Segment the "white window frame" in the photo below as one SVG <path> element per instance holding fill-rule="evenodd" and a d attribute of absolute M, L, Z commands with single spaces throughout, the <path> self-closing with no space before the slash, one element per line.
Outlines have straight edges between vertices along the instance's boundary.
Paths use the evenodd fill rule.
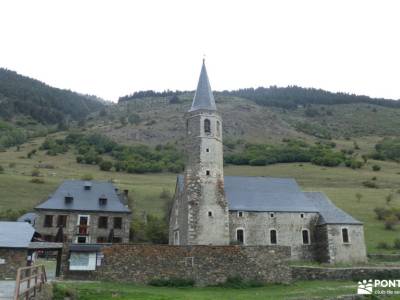
<path fill-rule="evenodd" d="M 351 244 L 350 233 L 349 227 L 345 226 L 343 226 L 340 231 L 341 235 L 342 244 Z M 343 235 L 343 229 L 346 229 L 347 230 L 348 242 L 344 242 Z"/>
<path fill-rule="evenodd" d="M 70 264 L 69 265 L 69 270 L 82 271 L 91 271 L 96 270 L 97 260 L 97 253 L 86 253 L 72 252 L 71 255 L 82 255 L 87 254 L 88 256 L 88 265 L 86 266 L 79 265 L 77 266 L 71 265 L 71 257 L 69 260 Z"/>
<path fill-rule="evenodd" d="M 87 217 L 88 220 L 87 225 L 88 227 L 90 224 L 90 215 L 78 215 L 77 221 L 77 225 L 80 225 L 80 218 L 83 217 Z"/>
<path fill-rule="evenodd" d="M 86 236 L 81 235 L 77 235 L 75 238 L 75 243 L 78 244 L 78 240 L 79 237 L 82 237 L 86 239 L 86 242 L 84 243 L 79 243 L 80 244 L 86 244 L 90 243 L 91 238 L 90 237 L 89 235 L 84 235 Z"/>
<path fill-rule="evenodd" d="M 237 242 L 239 242 L 237 238 L 238 234 L 237 236 L 238 230 L 242 230 L 243 232 L 243 244 L 241 245 L 246 245 L 246 239 L 245 228 L 241 227 L 237 227 L 239 228 L 236 228 L 235 234 L 235 238 Z"/>
<path fill-rule="evenodd" d="M 279 243 L 278 234 L 278 230 L 277 230 L 274 228 L 270 228 L 268 234 L 269 232 L 268 236 L 269 238 L 268 242 L 269 240 L 269 245 L 278 245 Z M 275 244 L 271 243 L 271 231 L 274 230 L 276 234 L 276 242 Z"/>
<path fill-rule="evenodd" d="M 311 245 L 311 239 L 310 230 L 307 228 L 302 228 L 301 231 L 301 236 L 302 244 L 305 245 Z M 304 243 L 303 235 L 303 231 L 307 231 L 308 239 L 308 243 Z"/>

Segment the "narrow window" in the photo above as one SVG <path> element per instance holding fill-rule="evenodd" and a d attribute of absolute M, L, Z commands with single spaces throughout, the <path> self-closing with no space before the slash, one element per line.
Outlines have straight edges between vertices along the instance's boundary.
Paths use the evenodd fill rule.
<path fill-rule="evenodd" d="M 243 217 L 243 212 L 241 211 L 238 212 L 238 217 Z"/>
<path fill-rule="evenodd" d="M 217 128 L 217 136 L 220 136 L 220 122 L 218 121 L 216 122 L 217 126 L 216 125 Z"/>
<path fill-rule="evenodd" d="M 238 243 L 243 244 L 244 244 L 244 230 L 242 229 L 237 229 L 236 234 L 236 236 Z"/>
<path fill-rule="evenodd" d="M 210 170 L 206 170 L 206 175 L 209 176 L 210 174 Z"/>
<path fill-rule="evenodd" d="M 99 204 L 100 206 L 104 206 L 107 205 L 107 198 L 105 196 L 101 196 L 99 199 Z"/>
<path fill-rule="evenodd" d="M 270 213 L 270 217 L 273 218 L 275 217 L 275 214 L 274 213 Z"/>
<path fill-rule="evenodd" d="M 204 132 L 207 133 L 211 133 L 211 126 L 210 121 L 209 119 L 205 119 L 204 122 Z"/>
<path fill-rule="evenodd" d="M 309 231 L 307 230 L 302 230 L 302 234 L 303 244 L 310 244 L 309 237 Z"/>
<path fill-rule="evenodd" d="M 302 212 L 300 215 L 301 218 L 304 218 L 304 214 Z"/>
<path fill-rule="evenodd" d="M 100 216 L 98 219 L 98 228 L 107 229 L 108 227 L 108 217 L 104 216 Z"/>
<path fill-rule="evenodd" d="M 271 231 L 270 229 L 270 244 L 277 244 L 277 234 L 276 230 L 272 229 Z"/>
<path fill-rule="evenodd" d="M 208 216 L 211 217 L 212 217 L 212 212 L 210 211 L 208 211 Z"/>
<path fill-rule="evenodd" d="M 349 243 L 349 239 L 348 230 L 347 228 L 342 228 L 342 235 L 343 243 Z"/>
<path fill-rule="evenodd" d="M 178 245 L 180 244 L 179 237 L 179 231 L 175 231 L 174 234 L 174 245 Z"/>
<path fill-rule="evenodd" d="M 206 152 L 210 152 L 208 147 L 207 149 L 206 147 Z"/>
<path fill-rule="evenodd" d="M 122 218 L 120 217 L 114 217 L 114 229 L 122 229 Z"/>
<path fill-rule="evenodd" d="M 52 227 L 53 225 L 53 216 L 51 215 L 45 215 L 44 226 L 45 227 Z"/>
<path fill-rule="evenodd" d="M 66 227 L 67 219 L 67 215 L 59 215 L 57 218 L 57 227 L 61 227 L 65 228 Z"/>

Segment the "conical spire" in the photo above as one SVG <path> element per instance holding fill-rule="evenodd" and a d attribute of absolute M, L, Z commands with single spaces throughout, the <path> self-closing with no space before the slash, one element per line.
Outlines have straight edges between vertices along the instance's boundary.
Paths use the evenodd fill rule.
<path fill-rule="evenodd" d="M 216 110 L 216 106 L 215 102 L 209 81 L 205 65 L 205 61 L 203 58 L 203 62 L 200 77 L 198 83 L 197 89 L 193 100 L 192 105 L 189 111 L 193 111 L 201 109 L 212 110 Z"/>

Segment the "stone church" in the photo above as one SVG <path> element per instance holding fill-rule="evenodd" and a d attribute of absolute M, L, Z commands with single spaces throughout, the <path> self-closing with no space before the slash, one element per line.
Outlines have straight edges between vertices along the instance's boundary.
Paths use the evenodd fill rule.
<path fill-rule="evenodd" d="M 205 66 L 204 59 L 196 92 L 190 109 L 186 114 L 186 149 L 187 157 L 186 168 L 183 175 L 178 175 L 169 228 L 169 240 L 171 245 L 227 245 L 232 244 L 253 245 L 281 245 L 290 247 L 292 260 L 313 260 L 332 263 L 366 261 L 366 250 L 364 241 L 363 224 L 336 206 L 322 192 L 303 192 L 295 180 L 291 178 L 224 176 L 222 132 L 222 118 L 218 113 Z"/>

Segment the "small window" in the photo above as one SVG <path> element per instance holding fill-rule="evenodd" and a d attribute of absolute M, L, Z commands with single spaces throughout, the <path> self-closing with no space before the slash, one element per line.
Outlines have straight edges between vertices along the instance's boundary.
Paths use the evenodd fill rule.
<path fill-rule="evenodd" d="M 64 197 L 65 204 L 71 204 L 73 201 L 73 197 L 70 195 L 68 195 Z"/>
<path fill-rule="evenodd" d="M 304 213 L 301 213 L 300 216 L 300 218 L 304 218 Z"/>
<path fill-rule="evenodd" d="M 107 237 L 97 237 L 97 243 L 107 243 Z"/>
<path fill-rule="evenodd" d="M 211 126 L 210 121 L 209 119 L 205 119 L 204 122 L 204 132 L 207 133 L 211 133 Z"/>
<path fill-rule="evenodd" d="M 53 216 L 51 215 L 45 215 L 44 226 L 45 227 L 52 227 L 53 225 Z"/>
<path fill-rule="evenodd" d="M 114 217 L 114 229 L 121 229 L 122 227 L 122 218 L 120 217 Z"/>
<path fill-rule="evenodd" d="M 237 241 L 241 244 L 244 244 L 244 230 L 242 229 L 237 229 L 236 233 L 236 237 Z"/>
<path fill-rule="evenodd" d="M 212 217 L 212 211 L 208 211 L 208 216 L 211 217 Z"/>
<path fill-rule="evenodd" d="M 303 244 L 307 244 L 306 245 L 310 244 L 309 235 L 309 231 L 307 230 L 302 230 L 302 236 Z"/>
<path fill-rule="evenodd" d="M 206 152 L 210 152 L 209 148 L 206 148 Z"/>
<path fill-rule="evenodd" d="M 107 198 L 103 196 L 99 198 L 99 205 L 101 206 L 105 206 L 107 203 Z"/>
<path fill-rule="evenodd" d="M 77 243 L 86 243 L 87 242 L 87 238 L 83 236 L 79 236 L 78 238 L 77 236 Z"/>
<path fill-rule="evenodd" d="M 209 176 L 210 176 L 210 170 L 206 170 L 206 175 Z"/>
<path fill-rule="evenodd" d="M 238 217 L 243 217 L 243 212 L 241 211 L 238 212 Z"/>
<path fill-rule="evenodd" d="M 277 244 L 277 234 L 276 230 L 272 229 L 271 231 L 270 229 L 270 244 Z"/>
<path fill-rule="evenodd" d="M 67 215 L 59 215 L 57 219 L 57 227 L 61 227 L 65 228 L 67 223 Z"/>
<path fill-rule="evenodd" d="M 346 228 L 342 228 L 342 235 L 343 243 L 349 243 L 349 238 L 348 229 Z"/>
<path fill-rule="evenodd" d="M 274 218 L 275 216 L 275 214 L 274 213 L 270 213 L 270 218 Z"/>
<path fill-rule="evenodd" d="M 217 136 L 220 136 L 220 122 L 218 121 L 216 122 L 217 126 L 216 125 L 217 128 Z"/>
<path fill-rule="evenodd" d="M 122 243 L 122 238 L 120 237 L 113 237 L 113 241 L 111 242 L 116 243 Z"/>
<path fill-rule="evenodd" d="M 98 219 L 98 228 L 107 229 L 108 227 L 108 217 L 104 216 L 100 216 Z"/>

